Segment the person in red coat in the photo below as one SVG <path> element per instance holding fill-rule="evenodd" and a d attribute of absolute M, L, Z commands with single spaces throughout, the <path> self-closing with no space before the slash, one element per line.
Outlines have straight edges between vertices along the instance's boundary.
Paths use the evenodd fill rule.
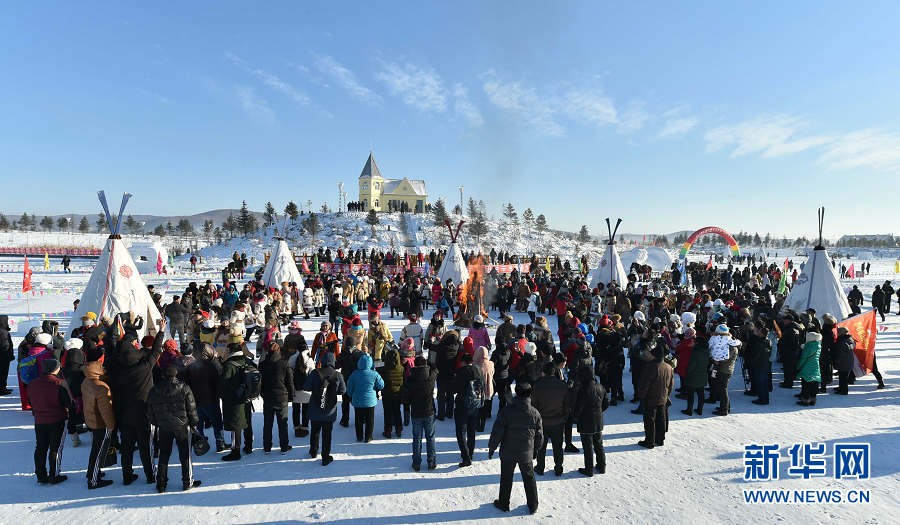
<path fill-rule="evenodd" d="M 679 376 L 680 380 L 679 392 L 681 392 L 684 385 L 684 379 L 686 374 L 687 368 L 695 342 L 695 331 L 691 328 L 684 329 L 684 336 L 676 347 L 675 352 L 675 356 L 677 360 L 677 366 L 675 372 Z"/>
<path fill-rule="evenodd" d="M 66 480 L 67 476 L 61 474 L 60 466 L 65 440 L 66 420 L 73 407 L 67 384 L 59 376 L 60 366 L 58 361 L 52 358 L 48 358 L 41 361 L 39 365 L 41 375 L 28 384 L 28 395 L 34 419 L 36 442 L 34 454 L 35 471 L 38 482 L 56 484 Z"/>

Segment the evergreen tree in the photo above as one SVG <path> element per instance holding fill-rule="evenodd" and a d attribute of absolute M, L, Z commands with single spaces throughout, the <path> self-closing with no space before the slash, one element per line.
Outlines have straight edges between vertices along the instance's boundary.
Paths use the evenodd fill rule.
<path fill-rule="evenodd" d="M 194 228 L 188 219 L 183 218 L 178 221 L 176 228 L 180 235 L 185 236 L 192 235 L 194 232 Z"/>
<path fill-rule="evenodd" d="M 534 216 L 533 211 L 528 207 L 523 213 L 522 218 L 527 230 L 528 230 L 529 234 L 534 220 Z"/>
<path fill-rule="evenodd" d="M 376 211 L 374 209 L 370 209 L 366 217 L 366 223 L 372 226 L 379 224 L 379 219 L 378 219 Z"/>
<path fill-rule="evenodd" d="M 0 229 L 5 230 L 7 230 L 10 226 L 10 224 L 7 218 L 2 214 L 0 214 Z"/>
<path fill-rule="evenodd" d="M 432 207 L 433 215 L 433 219 L 434 225 L 439 226 L 443 226 L 448 219 L 449 221 L 449 217 L 446 210 L 445 205 L 443 200 L 438 200 Z"/>
<path fill-rule="evenodd" d="M 467 210 L 466 214 L 470 220 L 474 220 L 477 215 L 479 211 L 478 206 L 474 199 L 470 197 L 467 204 Z"/>
<path fill-rule="evenodd" d="M 321 231 L 321 225 L 316 214 L 311 212 L 306 219 L 302 220 L 302 226 L 310 236 L 314 245 L 316 237 Z"/>
<path fill-rule="evenodd" d="M 35 214 L 32 214 L 29 220 L 29 224 L 31 229 L 36 231 L 38 228 L 38 222 Z"/>
<path fill-rule="evenodd" d="M 79 232 L 83 233 L 88 233 L 90 228 L 89 222 L 86 216 L 82 216 L 78 227 Z"/>
<path fill-rule="evenodd" d="M 56 222 L 57 228 L 60 231 L 64 231 L 67 229 L 69 221 L 66 217 L 59 217 Z"/>
<path fill-rule="evenodd" d="M 203 235 L 211 244 L 213 235 L 214 228 L 214 224 L 212 220 L 205 220 L 203 226 Z"/>
<path fill-rule="evenodd" d="M 517 213 L 514 207 L 510 202 L 504 207 L 503 214 L 509 224 L 514 224 L 518 223 L 518 218 Z"/>
<path fill-rule="evenodd" d="M 482 237 L 488 233 L 488 228 L 485 215 L 478 210 L 474 215 L 469 218 L 468 229 L 470 235 L 475 238 L 480 243 Z"/>
<path fill-rule="evenodd" d="M 102 233 L 104 228 L 108 227 L 106 218 L 104 213 L 98 213 L 95 223 L 98 233 Z"/>
<path fill-rule="evenodd" d="M 230 213 L 228 217 L 222 224 L 222 230 L 229 234 L 229 238 L 233 238 L 234 234 L 237 229 L 237 224 L 233 214 Z"/>
<path fill-rule="evenodd" d="M 271 202 L 267 202 L 265 206 L 265 212 L 263 213 L 264 227 L 272 226 L 277 220 L 277 214 L 274 207 Z"/>
<path fill-rule="evenodd" d="M 162 237 L 166 236 L 167 232 L 165 227 L 161 224 L 154 229 L 153 234 L 157 236 Z"/>
<path fill-rule="evenodd" d="M 247 235 L 257 228 L 257 221 L 253 214 L 249 212 L 246 201 L 242 201 L 242 205 L 237 220 L 237 225 L 242 235 Z"/>
<path fill-rule="evenodd" d="M 539 214 L 535 222 L 535 226 L 538 232 L 544 232 L 548 230 L 549 226 L 545 216 L 543 214 Z"/>
<path fill-rule="evenodd" d="M 296 223 L 296 221 L 299 215 L 299 211 L 297 205 L 291 200 L 285 207 L 284 212 L 291 220 L 292 224 Z"/>
<path fill-rule="evenodd" d="M 577 241 L 582 244 L 590 241 L 590 236 L 587 225 L 582 225 L 577 236 Z"/>
<path fill-rule="evenodd" d="M 133 234 L 137 232 L 140 226 L 138 222 L 134 219 L 132 215 L 129 214 L 126 218 L 125 223 L 124 223 L 129 232 Z"/>
<path fill-rule="evenodd" d="M 54 222 L 52 218 L 48 216 L 44 216 L 41 221 L 40 223 L 41 227 L 45 229 L 49 232 L 53 229 L 54 225 Z"/>
<path fill-rule="evenodd" d="M 328 213 L 328 208 L 327 203 L 323 203 L 321 209 L 321 213 L 326 214 Z"/>
<path fill-rule="evenodd" d="M 23 213 L 18 222 L 19 228 L 22 230 L 26 230 L 29 228 L 30 220 L 29 215 L 28 217 L 27 213 Z"/>
<path fill-rule="evenodd" d="M 758 233 L 755 233 L 753 237 L 753 245 L 760 246 L 762 243 L 761 239 Z"/>
<path fill-rule="evenodd" d="M 165 228 L 166 230 L 167 235 L 172 236 L 175 232 L 175 228 L 171 222 L 172 221 L 168 221 Z"/>

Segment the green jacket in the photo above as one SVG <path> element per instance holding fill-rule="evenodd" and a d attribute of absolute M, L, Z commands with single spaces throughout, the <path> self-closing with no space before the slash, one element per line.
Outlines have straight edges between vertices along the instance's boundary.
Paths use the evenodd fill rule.
<path fill-rule="evenodd" d="M 247 427 L 248 423 L 245 411 L 245 403 L 238 399 L 238 391 L 243 385 L 243 373 L 246 366 L 244 354 L 236 352 L 230 355 L 223 365 L 218 385 L 219 394 L 222 400 L 222 411 L 225 430 L 234 431 L 240 431 Z"/>
<path fill-rule="evenodd" d="M 801 355 L 798 361 L 798 368 L 797 377 L 808 382 L 817 382 L 821 381 L 821 377 L 819 363 L 819 358 L 821 351 L 821 341 L 809 341 L 804 344 Z"/>
<path fill-rule="evenodd" d="M 405 370 L 400 359 L 398 352 L 394 349 L 389 349 L 384 354 L 384 366 L 380 367 L 378 370 L 384 381 L 384 388 L 382 392 L 384 399 L 391 400 L 399 399 L 401 387 L 403 386 Z"/>

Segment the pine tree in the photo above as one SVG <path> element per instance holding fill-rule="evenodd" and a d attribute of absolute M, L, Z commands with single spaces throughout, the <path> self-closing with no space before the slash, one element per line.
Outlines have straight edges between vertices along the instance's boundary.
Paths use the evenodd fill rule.
<path fill-rule="evenodd" d="M 48 232 L 51 231 L 54 225 L 54 221 L 48 216 L 44 216 L 41 221 L 40 223 L 41 227 L 47 230 Z"/>
<path fill-rule="evenodd" d="M 504 207 L 503 214 L 507 220 L 509 224 L 518 224 L 518 218 L 517 213 L 514 207 L 510 202 Z"/>
<path fill-rule="evenodd" d="M 165 228 L 167 233 L 167 235 L 172 236 L 175 232 L 175 228 L 171 222 L 172 221 L 168 221 Z"/>
<path fill-rule="evenodd" d="M 208 242 L 212 242 L 213 233 L 214 229 L 214 224 L 212 220 L 205 220 L 203 226 L 203 234 L 205 238 L 207 238 Z"/>
<path fill-rule="evenodd" d="M 237 224 L 235 218 L 231 212 L 228 217 L 222 224 L 222 229 L 229 234 L 229 238 L 234 238 L 234 233 L 237 229 Z"/>
<path fill-rule="evenodd" d="M 5 230 L 7 230 L 10 226 L 10 224 L 7 218 L 2 214 L 0 214 L 0 229 Z"/>
<path fill-rule="evenodd" d="M 27 213 L 23 213 L 18 222 L 18 225 L 21 230 L 27 230 L 29 226 L 29 217 Z"/>
<path fill-rule="evenodd" d="M 36 231 L 38 226 L 38 222 L 35 214 L 32 214 L 29 220 L 29 224 L 31 229 Z"/>
<path fill-rule="evenodd" d="M 267 202 L 265 206 L 265 212 L 263 213 L 264 227 L 272 226 L 277 220 L 277 214 L 271 202 Z"/>
<path fill-rule="evenodd" d="M 183 218 L 178 221 L 176 228 L 180 235 L 185 236 L 192 235 L 194 232 L 194 228 L 188 219 Z"/>
<path fill-rule="evenodd" d="M 157 236 L 162 237 L 166 236 L 167 232 L 165 227 L 161 224 L 154 229 L 153 233 Z"/>
<path fill-rule="evenodd" d="M 370 209 L 366 217 L 366 223 L 372 226 L 379 224 L 379 219 L 378 219 L 376 211 L 374 209 Z"/>
<path fill-rule="evenodd" d="M 577 241 L 582 244 L 590 241 L 590 236 L 587 225 L 582 225 L 577 236 Z"/>
<path fill-rule="evenodd" d="M 126 218 L 125 223 L 124 223 L 129 232 L 133 234 L 137 232 L 139 228 L 139 223 L 134 219 L 132 215 L 129 214 Z"/>
<path fill-rule="evenodd" d="M 299 215 L 299 211 L 297 205 L 291 200 L 285 207 L 284 212 L 291 220 L 292 224 L 296 223 L 296 221 Z"/>
<path fill-rule="evenodd" d="M 545 216 L 543 214 L 539 214 L 535 222 L 535 226 L 538 232 L 544 232 L 548 230 L 549 226 Z"/>
<path fill-rule="evenodd" d="M 448 219 L 449 221 L 449 217 L 446 210 L 445 205 L 443 200 L 439 200 L 432 205 L 433 219 L 434 225 L 439 226 L 443 226 Z"/>
<path fill-rule="evenodd" d="M 310 236 L 314 245 L 316 237 L 321 231 L 321 227 L 320 223 L 316 214 L 311 212 L 307 218 L 302 221 L 302 226 Z"/>
<path fill-rule="evenodd" d="M 523 213 L 522 218 L 525 225 L 530 234 L 531 227 L 534 221 L 534 216 L 533 211 L 528 207 Z"/>
<path fill-rule="evenodd" d="M 66 217 L 59 217 L 56 222 L 57 229 L 60 231 L 64 231 L 67 229 L 69 221 Z"/>
<path fill-rule="evenodd" d="M 103 229 L 107 227 L 107 221 L 105 215 L 102 213 L 98 213 L 97 218 L 95 222 L 95 226 L 97 227 L 97 232 L 102 234 Z"/>
<path fill-rule="evenodd" d="M 252 231 L 256 229 L 256 218 L 249 212 L 246 201 L 242 201 L 242 205 L 237 220 L 237 225 L 242 235 L 246 236 Z"/>
<path fill-rule="evenodd" d="M 83 233 L 84 234 L 89 232 L 90 227 L 89 222 L 86 216 L 82 216 L 78 227 L 79 232 Z"/>
<path fill-rule="evenodd" d="M 474 220 L 477 215 L 479 210 L 477 204 L 474 199 L 470 197 L 467 204 L 467 210 L 466 214 L 470 220 Z"/>
<path fill-rule="evenodd" d="M 488 233 L 488 228 L 485 215 L 479 211 L 476 210 L 475 214 L 469 217 L 468 230 L 469 234 L 473 237 L 480 243 L 482 237 Z"/>

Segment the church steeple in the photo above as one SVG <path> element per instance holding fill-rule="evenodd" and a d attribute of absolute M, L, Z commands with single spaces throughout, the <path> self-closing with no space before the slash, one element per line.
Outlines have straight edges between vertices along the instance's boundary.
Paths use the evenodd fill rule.
<path fill-rule="evenodd" d="M 370 178 L 374 177 L 379 178 L 383 178 L 377 165 L 374 159 L 372 152 L 370 150 L 370 154 L 366 162 L 359 178 Z"/>

